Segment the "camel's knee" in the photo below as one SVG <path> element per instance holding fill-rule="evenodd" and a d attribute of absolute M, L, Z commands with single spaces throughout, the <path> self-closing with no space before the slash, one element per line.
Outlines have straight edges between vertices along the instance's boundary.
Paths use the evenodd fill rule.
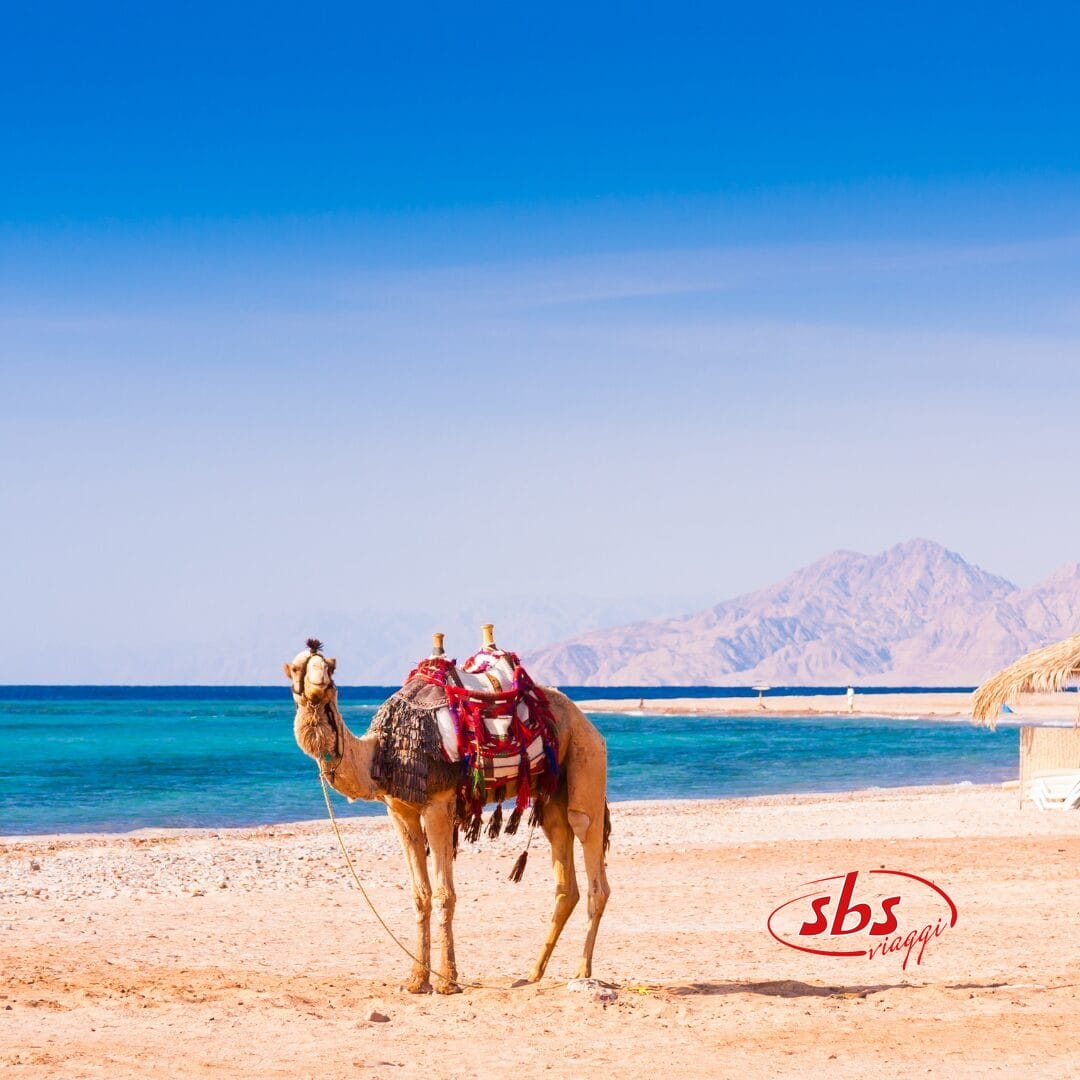
<path fill-rule="evenodd" d="M 456 895 L 451 889 L 439 888 L 433 893 L 432 902 L 436 916 L 441 924 L 445 924 L 452 920 L 456 905 Z"/>
<path fill-rule="evenodd" d="M 610 887 L 605 876 L 600 876 L 590 879 L 588 903 L 590 915 L 599 916 L 604 910 L 610 894 Z"/>
<path fill-rule="evenodd" d="M 568 915 L 576 906 L 580 898 L 580 892 L 576 880 L 570 879 L 568 882 L 559 884 L 556 889 L 556 904 L 566 909 Z"/>
<path fill-rule="evenodd" d="M 418 920 L 423 921 L 430 917 L 432 909 L 432 895 L 430 890 L 416 890 L 414 893 L 414 904 Z"/>
<path fill-rule="evenodd" d="M 592 820 L 589 815 L 577 810 L 568 810 L 568 816 L 569 823 L 578 840 L 583 844 Z"/>

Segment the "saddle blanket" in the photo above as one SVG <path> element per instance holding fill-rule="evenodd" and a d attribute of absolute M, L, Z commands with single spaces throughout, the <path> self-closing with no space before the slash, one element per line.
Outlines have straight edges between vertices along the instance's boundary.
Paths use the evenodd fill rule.
<path fill-rule="evenodd" d="M 546 695 L 531 680 L 516 655 L 489 645 L 460 665 L 440 654 L 418 661 L 400 689 L 378 709 L 369 730 L 378 737 L 371 773 L 393 797 L 419 802 L 426 797 L 429 785 L 456 776 L 460 820 L 469 820 L 474 831 L 486 801 L 501 802 L 512 787 L 515 808 L 510 820 L 513 827 L 534 797 L 554 791 L 558 776 L 558 735 Z"/>

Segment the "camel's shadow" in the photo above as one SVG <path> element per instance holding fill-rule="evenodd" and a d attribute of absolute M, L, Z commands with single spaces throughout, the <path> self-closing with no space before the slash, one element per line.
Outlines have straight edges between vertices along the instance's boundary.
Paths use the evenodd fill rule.
<path fill-rule="evenodd" d="M 668 984 L 658 988 L 663 993 L 675 997 L 709 996 L 748 993 L 783 998 L 823 997 L 864 998 L 877 993 L 901 989 L 919 989 L 921 984 L 913 983 L 880 984 L 847 986 L 835 985 L 817 985 L 794 980 L 778 980 L 757 982 L 696 982 Z M 943 987 L 947 989 L 994 989 L 1007 984 L 999 982 L 983 984 L 967 984 Z"/>

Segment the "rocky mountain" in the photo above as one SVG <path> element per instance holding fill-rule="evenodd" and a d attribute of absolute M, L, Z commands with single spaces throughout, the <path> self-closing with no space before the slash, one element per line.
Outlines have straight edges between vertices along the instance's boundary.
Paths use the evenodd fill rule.
<path fill-rule="evenodd" d="M 1080 630 L 1080 564 L 1068 563 L 1040 584 L 1024 589 L 970 564 L 959 555 L 931 541 L 920 539 L 899 544 L 876 556 L 837 550 L 775 585 L 729 600 L 696 614 L 634 623 L 592 632 L 539 651 L 526 659 L 534 678 L 563 685 L 833 685 L 972 685 L 1028 650 Z"/>

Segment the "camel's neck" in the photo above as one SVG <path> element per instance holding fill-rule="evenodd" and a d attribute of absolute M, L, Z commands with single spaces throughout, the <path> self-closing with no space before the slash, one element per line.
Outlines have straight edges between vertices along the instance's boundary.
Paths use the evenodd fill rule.
<path fill-rule="evenodd" d="M 300 748 L 319 763 L 324 774 L 336 790 L 350 799 L 374 800 L 381 794 L 371 776 L 371 766 L 375 748 L 375 737 L 369 735 L 359 738 L 352 734 L 345 725 L 337 706 L 336 693 L 317 706 L 305 701 L 298 706 L 294 723 L 294 734 Z"/>

